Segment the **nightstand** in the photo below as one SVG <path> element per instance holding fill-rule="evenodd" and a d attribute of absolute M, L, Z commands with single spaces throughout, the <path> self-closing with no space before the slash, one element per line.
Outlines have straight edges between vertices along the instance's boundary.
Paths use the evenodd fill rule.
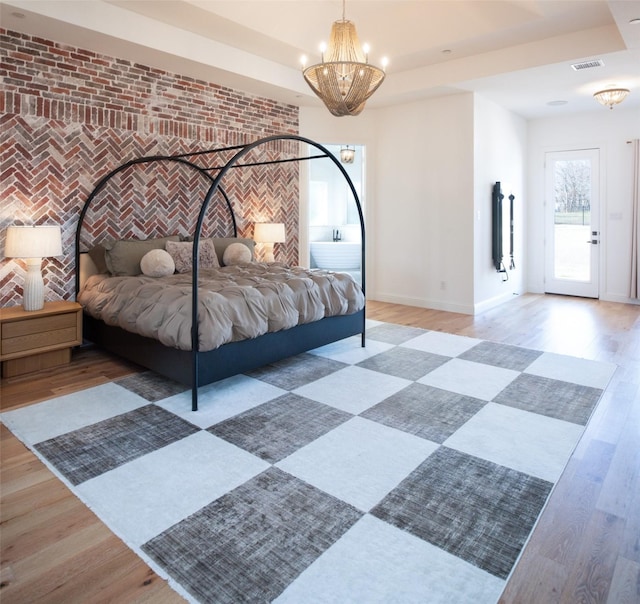
<path fill-rule="evenodd" d="M 0 309 L 0 358 L 2 369 L 2 377 L 11 377 L 68 363 L 71 358 L 71 347 L 82 344 L 82 306 L 75 302 L 60 301 L 56 302 L 46 302 L 43 309 L 35 311 L 25 311 L 22 306 L 9 307 Z"/>

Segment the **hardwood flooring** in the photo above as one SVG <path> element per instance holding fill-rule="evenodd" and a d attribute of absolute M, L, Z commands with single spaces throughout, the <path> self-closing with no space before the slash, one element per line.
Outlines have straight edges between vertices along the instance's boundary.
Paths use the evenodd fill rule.
<path fill-rule="evenodd" d="M 184 601 L 112 532 L 2 424 L 0 430 L 0 601 L 4 604 L 127 602 L 171 603 Z M 0 394 L 0 410 L 5 411 L 108 382 L 141 370 L 137 366 L 112 357 L 91 347 L 75 350 L 70 365 L 2 380 Z"/>
<path fill-rule="evenodd" d="M 523 295 L 478 317 L 370 301 L 367 313 L 370 318 L 615 363 L 619 367 L 577 447 L 509 581 L 501 599 L 502 604 L 640 603 L 640 306 L 545 295 Z M 41 602 L 138 602 L 171 603 L 184 601 L 98 520 L 44 465 L 2 425 L 0 433 L 1 479 L 1 534 L 0 600 L 4 603 Z M 71 365 L 1 381 L 0 409 L 8 410 L 106 382 L 136 372 L 140 368 L 87 346 L 74 352 Z"/>

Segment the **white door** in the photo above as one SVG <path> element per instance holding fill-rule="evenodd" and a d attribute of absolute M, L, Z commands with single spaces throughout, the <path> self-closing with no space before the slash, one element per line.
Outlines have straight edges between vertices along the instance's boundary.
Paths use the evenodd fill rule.
<path fill-rule="evenodd" d="M 599 262 L 600 250 L 599 207 L 599 149 L 587 149 L 573 151 L 551 152 L 546 154 L 545 173 L 545 292 L 595 298 L 599 298 Z"/>

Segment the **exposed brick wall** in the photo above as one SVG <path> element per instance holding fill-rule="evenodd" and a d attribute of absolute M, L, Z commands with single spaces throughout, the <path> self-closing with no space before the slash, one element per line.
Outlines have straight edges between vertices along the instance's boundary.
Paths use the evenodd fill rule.
<path fill-rule="evenodd" d="M 47 299 L 74 299 L 74 236 L 80 210 L 95 184 L 105 175 L 127 161 L 142 156 L 184 153 L 246 143 L 272 134 L 298 134 L 298 108 L 205 82 L 0 28 L 0 132 L 0 248 L 4 250 L 5 228 L 11 224 L 61 224 L 63 232 L 63 257 L 43 260 Z M 195 223 L 200 203 L 207 189 L 204 179 L 175 166 L 152 172 L 137 167 L 113 180 L 87 216 L 86 244 L 112 237 L 141 237 L 178 232 L 189 235 Z M 294 163 L 231 171 L 223 183 L 232 200 L 241 236 L 251 236 L 253 222 L 271 220 L 286 223 L 287 243 L 277 248 L 282 259 L 295 263 L 298 249 L 298 165 Z M 21 303 L 25 265 L 21 260 L 0 260 L 0 307 Z M 229 223 L 221 204 L 214 204 L 205 224 L 205 234 L 228 235 Z M 296 155 L 297 146 L 289 142 L 280 142 L 254 151 L 252 160 Z"/>

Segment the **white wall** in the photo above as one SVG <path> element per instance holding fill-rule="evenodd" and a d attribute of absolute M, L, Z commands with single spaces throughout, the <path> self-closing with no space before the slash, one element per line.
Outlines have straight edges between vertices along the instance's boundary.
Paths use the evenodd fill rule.
<path fill-rule="evenodd" d="M 371 299 L 472 314 L 475 308 L 474 287 L 474 94 L 466 93 L 425 100 L 391 108 L 367 109 L 357 118 L 334 118 L 324 109 L 300 108 L 300 134 L 322 143 L 343 142 L 367 145 L 366 221 L 367 231 L 367 296 Z M 301 250 L 307 249 L 304 225 L 300 232 Z M 306 224 L 303 207 L 301 209 L 301 226 Z"/>
<path fill-rule="evenodd" d="M 629 302 L 629 285 L 631 237 L 632 146 L 626 142 L 640 137 L 640 115 L 632 109 L 625 109 L 623 104 L 613 109 L 598 108 L 592 112 L 563 117 L 533 120 L 528 123 L 528 232 L 529 247 L 527 277 L 527 291 L 544 292 L 544 157 L 546 152 L 590 148 L 600 148 L 601 209 L 600 284 L 600 299 L 621 302 Z"/>
<path fill-rule="evenodd" d="M 513 295 L 522 293 L 524 287 L 525 247 L 524 236 L 525 232 L 526 200 L 525 180 L 527 125 L 525 120 L 491 101 L 476 94 L 474 106 L 475 208 L 474 245 L 474 309 L 477 313 L 510 299 Z M 503 219 L 507 236 L 510 216 L 508 195 L 513 192 L 514 198 L 514 258 L 515 270 L 510 270 L 508 235 L 503 248 L 503 261 L 508 273 L 498 273 L 492 263 L 492 188 L 496 181 L 501 181 L 504 197 Z"/>
<path fill-rule="evenodd" d="M 376 290 L 371 295 L 380 300 L 465 313 L 473 313 L 473 94 L 464 94 L 435 98 L 377 111 L 378 136 L 375 217 L 373 236 L 375 243 L 374 262 Z"/>
<path fill-rule="evenodd" d="M 357 118 L 334 118 L 323 108 L 300 110 L 300 134 L 322 143 L 352 143 L 366 146 L 367 297 L 373 299 L 471 314 L 480 312 L 525 291 L 544 292 L 544 154 L 548 151 L 593 147 L 601 148 L 602 210 L 601 299 L 628 302 L 630 258 L 632 150 L 627 141 L 640 136 L 640 115 L 621 106 L 611 111 L 599 108 L 589 113 L 528 122 L 480 96 L 470 93 L 430 99 L 391 108 L 367 109 Z M 509 272 L 509 281 L 503 282 L 491 263 L 491 187 L 497 180 L 511 184 L 515 197 L 515 270 Z M 301 200 L 301 263 L 308 262 L 305 199 Z"/>

